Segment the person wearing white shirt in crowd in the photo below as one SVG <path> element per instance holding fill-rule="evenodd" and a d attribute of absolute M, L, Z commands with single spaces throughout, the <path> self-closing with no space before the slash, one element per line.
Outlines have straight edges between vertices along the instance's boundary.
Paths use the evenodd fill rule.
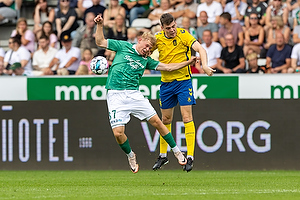
<path fill-rule="evenodd" d="M 17 62 L 21 63 L 22 68 L 24 68 L 26 74 L 31 74 L 32 70 L 31 59 L 31 55 L 29 51 L 23 46 L 21 46 L 21 36 L 19 35 L 12 37 L 9 40 L 9 45 L 11 49 L 6 52 L 4 59 L 4 65 L 6 68 L 8 64 L 12 65 L 12 64 Z"/>
<path fill-rule="evenodd" d="M 60 68 L 67 68 L 67 71 L 68 69 L 70 75 L 74 75 L 79 66 L 81 60 L 81 56 L 80 49 L 72 46 L 72 39 L 69 31 L 65 31 L 61 33 L 61 38 L 60 40 L 62 43 L 63 48 L 58 51 L 55 56 L 50 63 L 48 67 L 48 70 L 52 70 L 51 69 L 54 65 L 58 65 L 54 71 L 52 72 L 56 75 L 56 70 Z"/>
<path fill-rule="evenodd" d="M 21 64 L 22 63 L 17 62 L 15 63 L 14 63 L 10 66 L 10 70 L 14 71 L 13 72 L 12 76 L 30 76 L 32 75 L 30 71 L 25 71 Z"/>
<path fill-rule="evenodd" d="M 4 59 L 5 53 L 4 49 L 0 47 L 0 61 L 2 61 L 3 63 Z"/>
<path fill-rule="evenodd" d="M 296 43 L 292 49 L 291 56 L 291 67 L 288 68 L 288 73 L 300 73 L 300 43 L 297 44 Z"/>
<path fill-rule="evenodd" d="M 202 11 L 206 11 L 206 12 L 208 16 L 208 22 L 210 23 L 214 23 L 219 24 L 219 20 L 220 16 L 223 12 L 223 10 L 222 6 L 219 2 L 212 0 L 205 0 L 205 3 L 201 3 L 197 8 L 197 14 L 196 12 L 197 18 L 197 26 L 201 26 L 202 24 L 199 18 L 201 10 Z"/>
<path fill-rule="evenodd" d="M 44 35 L 42 35 L 39 39 L 38 41 L 40 49 L 34 52 L 33 57 L 33 63 L 32 61 L 33 69 L 33 74 L 34 76 L 47 75 L 51 75 L 52 73 L 47 69 L 50 63 L 55 56 L 58 50 L 50 46 L 50 40 L 48 36 Z"/>
<path fill-rule="evenodd" d="M 248 4 L 240 0 L 234 0 L 232 1 L 227 3 L 224 9 L 224 12 L 226 12 L 230 13 L 232 18 L 231 22 L 234 23 L 240 23 L 243 27 L 244 23 L 244 18 Z"/>
<path fill-rule="evenodd" d="M 209 30 L 205 30 L 204 32 L 203 30 L 203 35 L 202 39 L 203 39 L 202 47 L 206 50 L 208 59 L 208 66 L 213 69 L 216 69 L 217 65 L 217 59 L 220 58 L 222 47 L 218 42 L 214 42 L 212 32 Z M 200 62 L 199 62 L 195 64 L 196 69 L 201 73 L 204 73 L 200 66 Z M 198 52 L 197 51 L 196 56 L 199 56 Z"/>

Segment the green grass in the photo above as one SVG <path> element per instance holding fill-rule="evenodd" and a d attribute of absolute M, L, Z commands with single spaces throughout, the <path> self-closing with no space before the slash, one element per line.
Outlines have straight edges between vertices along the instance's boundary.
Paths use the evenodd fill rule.
<path fill-rule="evenodd" d="M 78 200 L 83 199 L 105 199 L 130 200 L 139 199 L 143 200 L 154 199 L 163 200 L 190 199 L 226 199 L 230 200 L 234 199 L 269 200 L 280 199 L 285 200 L 300 199 L 300 172 L 296 171 L 193 171 L 189 173 L 177 170 L 164 170 L 160 171 L 139 171 L 136 175 L 128 171 L 0 171 L 0 199 L 74 199 Z"/>

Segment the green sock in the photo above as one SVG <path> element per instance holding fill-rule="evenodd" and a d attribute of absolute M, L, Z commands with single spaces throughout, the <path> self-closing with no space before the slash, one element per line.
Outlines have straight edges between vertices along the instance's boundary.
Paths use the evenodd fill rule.
<path fill-rule="evenodd" d="M 168 143 L 171 148 L 174 148 L 176 145 L 175 141 L 171 133 L 169 132 L 167 135 L 163 136 L 162 136 L 167 143 Z"/>
<path fill-rule="evenodd" d="M 131 147 L 130 147 L 128 139 L 122 144 L 119 144 L 119 145 L 123 151 L 127 154 L 129 154 L 131 151 Z"/>

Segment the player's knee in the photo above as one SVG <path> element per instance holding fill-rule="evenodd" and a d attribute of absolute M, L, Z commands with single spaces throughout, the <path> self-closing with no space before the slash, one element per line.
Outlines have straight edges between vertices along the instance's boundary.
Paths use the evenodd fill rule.
<path fill-rule="evenodd" d="M 166 124 L 164 125 L 169 124 L 172 122 L 172 118 L 171 117 L 163 116 L 162 119 L 163 124 Z"/>

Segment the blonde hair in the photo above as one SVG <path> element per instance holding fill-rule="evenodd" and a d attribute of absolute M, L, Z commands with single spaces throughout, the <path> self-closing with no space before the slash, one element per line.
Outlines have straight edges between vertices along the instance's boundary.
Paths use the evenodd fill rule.
<path fill-rule="evenodd" d="M 77 70 L 76 73 L 76 75 L 88 75 L 89 73 L 87 65 L 80 65 Z"/>
<path fill-rule="evenodd" d="M 277 23 L 277 28 L 280 28 L 284 27 L 284 24 L 282 16 L 276 15 L 277 16 L 273 16 L 272 19 L 273 21 L 274 19 Z"/>
<path fill-rule="evenodd" d="M 150 32 L 144 32 L 142 36 L 140 37 L 144 40 L 149 40 L 154 47 L 156 44 L 156 37 Z"/>
<path fill-rule="evenodd" d="M 27 19 L 22 17 L 18 19 L 17 22 L 16 27 L 18 30 L 19 23 L 24 22 L 25 22 L 26 26 L 29 25 L 27 23 Z M 27 31 L 27 28 L 26 29 Z"/>
<path fill-rule="evenodd" d="M 256 58 L 257 60 L 258 55 L 257 57 L 257 53 L 254 52 L 249 54 L 246 56 L 246 58 L 248 61 Z"/>
<path fill-rule="evenodd" d="M 61 76 L 69 75 L 69 71 L 65 68 L 59 68 L 57 71 L 57 75 L 63 75 Z"/>

